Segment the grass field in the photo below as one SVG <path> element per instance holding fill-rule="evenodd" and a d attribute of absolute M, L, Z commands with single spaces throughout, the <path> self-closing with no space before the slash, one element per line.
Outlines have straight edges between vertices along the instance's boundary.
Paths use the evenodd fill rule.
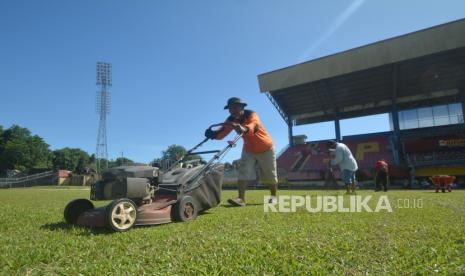
<path fill-rule="evenodd" d="M 78 227 L 70 227 L 63 222 L 62 214 L 64 206 L 71 200 L 77 198 L 88 198 L 88 189 L 44 187 L 40 188 L 6 189 L 0 190 L 1 207 L 0 220 L 1 275 L 18 274 L 95 274 L 99 275 L 122 274 L 248 274 L 284 275 L 295 274 L 324 274 L 328 272 L 339 274 L 420 273 L 465 274 L 465 190 L 445 194 L 428 191 L 394 191 L 386 193 L 395 211 L 375 213 L 309 213 L 303 208 L 294 213 L 264 213 L 262 204 L 265 191 L 248 191 L 249 206 L 242 208 L 229 208 L 223 205 L 213 209 L 191 222 L 170 224 L 148 227 L 137 227 L 126 233 L 115 233 Z M 280 191 L 281 195 L 343 195 L 342 191 Z M 423 208 L 400 208 L 414 205 L 413 200 L 422 200 Z M 359 195 L 373 194 L 376 198 L 383 194 L 360 190 Z M 223 201 L 236 193 L 226 190 L 223 194 Z M 97 207 L 106 203 L 97 201 Z"/>

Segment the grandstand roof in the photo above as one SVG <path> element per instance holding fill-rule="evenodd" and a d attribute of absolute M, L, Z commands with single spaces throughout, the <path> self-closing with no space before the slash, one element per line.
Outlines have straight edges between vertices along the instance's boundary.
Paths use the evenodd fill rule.
<path fill-rule="evenodd" d="M 261 92 L 268 92 L 277 107 L 285 119 L 290 119 L 297 125 L 333 120 L 337 117 L 343 119 L 382 113 L 391 111 L 394 101 L 400 109 L 460 101 L 459 92 L 465 86 L 465 19 L 462 19 L 349 50 L 259 75 L 258 78 Z"/>

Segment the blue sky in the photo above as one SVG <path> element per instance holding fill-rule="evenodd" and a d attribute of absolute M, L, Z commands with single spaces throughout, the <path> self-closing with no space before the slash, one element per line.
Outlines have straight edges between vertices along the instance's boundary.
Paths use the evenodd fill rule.
<path fill-rule="evenodd" d="M 242 98 L 258 113 L 274 140 L 278 151 L 287 145 L 287 126 L 263 93 L 259 93 L 257 75 L 294 64 L 465 17 L 465 1 L 397 0 L 298 1 L 256 0 L 215 1 L 101 0 L 50 0 L 46 1 L 0 0 L 0 124 L 5 128 L 18 124 L 43 137 L 52 149 L 67 147 L 79 147 L 90 153 L 95 153 L 98 124 L 98 117 L 95 111 L 95 96 L 98 88 L 95 84 L 96 61 L 105 61 L 113 64 L 113 85 L 111 89 L 111 110 L 107 124 L 109 158 L 115 158 L 121 155 L 140 162 L 149 162 L 172 144 L 180 144 L 189 148 L 202 139 L 205 126 L 223 121 L 228 114 L 223 108 L 228 98 L 235 95 Z M 389 130 L 389 123 L 386 115 L 342 121 L 342 135 L 356 134 Z M 334 130 L 332 122 L 294 128 L 294 134 L 305 134 L 312 140 L 334 138 Z M 231 152 L 225 160 L 232 160 L 240 157 L 240 146 Z M 205 149 L 223 147 L 225 142 L 212 141 Z"/>

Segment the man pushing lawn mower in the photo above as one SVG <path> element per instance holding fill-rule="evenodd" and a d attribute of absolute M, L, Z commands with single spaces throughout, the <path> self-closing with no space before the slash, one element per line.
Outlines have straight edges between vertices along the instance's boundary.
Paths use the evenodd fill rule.
<path fill-rule="evenodd" d="M 221 140 L 230 133 L 233 129 L 239 134 L 243 134 L 244 143 L 238 171 L 238 187 L 239 189 L 238 198 L 229 199 L 227 202 L 234 206 L 245 206 L 245 191 L 249 182 L 256 180 L 255 165 L 258 164 L 259 170 L 260 182 L 266 184 L 270 185 L 271 194 L 270 203 L 274 203 L 277 201 L 276 197 L 278 180 L 277 180 L 276 157 L 275 151 L 271 137 L 265 129 L 258 116 L 255 111 L 243 109 L 248 105 L 236 97 L 232 97 L 227 101 L 227 105 L 223 108 L 229 110 L 230 115 L 226 120 L 222 128 L 216 131 L 209 129 L 205 131 L 206 138 Z"/>

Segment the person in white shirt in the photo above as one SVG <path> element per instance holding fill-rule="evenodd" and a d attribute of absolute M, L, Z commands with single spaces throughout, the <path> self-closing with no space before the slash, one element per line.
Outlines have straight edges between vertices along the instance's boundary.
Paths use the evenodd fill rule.
<path fill-rule="evenodd" d="M 358 167 L 357 163 L 350 150 L 345 144 L 337 142 L 333 140 L 330 140 L 326 143 L 330 153 L 330 166 L 339 166 L 341 172 L 342 178 L 346 186 L 347 193 L 355 193 L 356 184 L 355 173 L 357 171 Z"/>

